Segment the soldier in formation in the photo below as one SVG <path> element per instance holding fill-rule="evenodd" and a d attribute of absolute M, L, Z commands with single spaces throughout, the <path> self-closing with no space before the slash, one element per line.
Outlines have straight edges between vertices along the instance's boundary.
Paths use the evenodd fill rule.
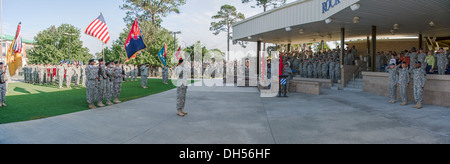
<path fill-rule="evenodd" d="M 112 72 L 113 72 L 113 76 L 112 74 L 113 80 L 113 102 L 116 103 L 121 103 L 121 101 L 119 99 L 120 94 L 121 90 L 122 83 L 123 81 L 124 76 L 125 78 L 122 68 L 120 66 L 119 62 L 116 61 L 115 64 L 115 66 Z"/>
<path fill-rule="evenodd" d="M 399 104 L 404 106 L 407 105 L 407 88 L 409 85 L 411 79 L 410 78 L 409 69 L 408 71 L 407 63 L 403 62 L 401 65 L 401 69 L 400 67 L 399 72 L 398 86 L 400 90 L 400 93 L 401 101 L 403 103 Z"/>
<path fill-rule="evenodd" d="M 98 66 L 96 69 L 94 59 L 90 59 L 92 60 L 89 60 L 89 64 L 86 68 L 86 75 L 87 79 L 86 84 L 87 100 L 90 109 L 95 109 L 96 107 L 94 104 L 95 98 L 96 100 L 96 95 L 98 82 L 100 79 L 100 77 L 98 75 Z"/>
<path fill-rule="evenodd" d="M 147 65 L 143 65 L 140 67 L 141 75 L 141 87 L 145 89 L 148 88 L 147 85 L 147 80 L 149 73 L 148 71 L 149 69 Z"/>
<path fill-rule="evenodd" d="M 422 66 L 421 67 L 422 63 L 419 61 L 417 61 L 414 68 L 414 95 L 415 101 L 417 104 L 413 107 L 419 109 L 420 109 L 424 106 L 422 106 L 423 100 L 423 93 L 426 82 L 426 73 Z"/>
<path fill-rule="evenodd" d="M 389 103 L 395 103 L 397 98 L 397 85 L 399 78 L 398 73 L 398 69 L 394 63 L 393 62 L 387 70 L 387 71 L 389 74 L 389 95 L 390 99 Z"/>
<path fill-rule="evenodd" d="M 167 65 L 165 66 L 163 66 L 162 69 L 162 80 L 164 84 L 168 84 L 169 70 Z"/>

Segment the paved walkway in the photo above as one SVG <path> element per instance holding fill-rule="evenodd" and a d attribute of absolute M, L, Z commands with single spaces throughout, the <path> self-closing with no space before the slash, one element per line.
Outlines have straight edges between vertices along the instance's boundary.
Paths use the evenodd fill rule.
<path fill-rule="evenodd" d="M 387 98 L 366 93 L 342 91 L 323 90 L 323 95 L 315 96 L 296 93 L 287 98 L 261 98 L 256 88 L 220 87 L 190 87 L 187 94 L 186 111 L 190 113 L 184 118 L 176 116 L 175 103 L 176 91 L 172 90 L 166 92 L 108 107 L 38 120 L 0 125 L 0 143 L 68 143 L 72 144 L 83 143 L 106 143 L 129 144 L 141 143 L 162 144 L 273 144 L 320 143 L 450 143 L 450 108 L 427 106 L 422 110 L 412 109 L 412 105 L 405 107 L 389 104 Z"/>

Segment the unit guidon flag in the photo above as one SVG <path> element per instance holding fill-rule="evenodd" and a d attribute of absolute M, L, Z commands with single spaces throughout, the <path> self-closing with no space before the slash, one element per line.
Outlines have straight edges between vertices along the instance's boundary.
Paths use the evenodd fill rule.
<path fill-rule="evenodd" d="M 132 59 L 136 57 L 137 53 L 147 48 L 146 44 L 144 43 L 143 38 L 142 32 L 140 28 L 138 19 L 136 18 L 131 28 L 130 33 L 125 43 L 125 48 L 127 55 L 127 61 Z"/>

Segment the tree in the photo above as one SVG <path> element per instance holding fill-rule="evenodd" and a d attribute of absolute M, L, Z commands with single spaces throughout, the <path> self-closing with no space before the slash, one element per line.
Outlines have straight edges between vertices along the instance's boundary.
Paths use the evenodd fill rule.
<path fill-rule="evenodd" d="M 243 13 L 237 12 L 236 8 L 234 6 L 228 5 L 223 5 L 216 15 L 212 16 L 212 19 L 216 19 L 220 21 L 216 22 L 211 22 L 210 32 L 211 31 L 215 32 L 212 34 L 216 35 L 220 34 L 222 32 L 226 32 L 227 34 L 227 53 L 228 59 L 229 61 L 230 41 L 232 39 L 231 32 L 232 24 L 236 23 L 237 21 L 245 19 L 245 17 Z M 242 42 L 239 43 L 243 46 L 245 46 L 246 45 Z"/>
<path fill-rule="evenodd" d="M 27 49 L 27 58 L 29 59 L 29 63 L 39 63 L 58 64 L 62 60 L 69 60 L 69 37 L 70 39 L 70 60 L 77 61 L 83 61 L 83 63 L 87 63 L 93 56 L 89 53 L 89 49 L 85 47 L 82 47 L 82 43 L 80 34 L 80 30 L 74 26 L 69 24 L 63 24 L 58 27 L 52 26 L 40 32 L 34 37 L 35 43 L 34 49 Z M 73 36 L 64 35 L 65 33 L 75 34 Z"/>
<path fill-rule="evenodd" d="M 148 63 L 153 66 L 162 66 L 157 55 L 165 43 L 167 46 L 167 58 L 169 66 L 172 66 L 172 58 L 174 50 L 174 38 L 167 29 L 158 26 L 149 21 L 141 21 L 139 22 L 143 36 L 144 41 L 147 46 L 145 50 L 141 51 L 135 58 L 127 63 L 140 64 L 144 64 Z M 107 48 L 105 51 L 105 58 L 110 61 L 116 61 L 120 60 L 122 62 L 126 60 L 126 54 L 124 48 L 125 42 L 128 36 L 130 31 L 131 25 L 127 25 L 129 26 L 120 34 L 119 39 L 114 41 L 112 48 Z"/>
<path fill-rule="evenodd" d="M 190 46 L 189 46 L 182 50 L 188 54 L 186 55 L 192 54 L 191 55 L 190 57 L 192 61 L 193 59 L 194 61 L 194 55 L 195 55 L 193 51 L 194 51 L 196 47 L 200 49 L 201 47 L 201 57 L 198 58 L 198 60 L 209 59 L 213 58 L 212 57 L 212 52 L 219 54 L 219 57 L 214 56 L 217 58 L 220 58 L 217 60 L 223 59 L 224 55 L 223 55 L 224 53 L 218 49 L 212 49 L 208 50 L 204 45 L 202 45 L 200 41 L 197 41 L 197 42 Z M 185 56 L 187 57 L 189 56 Z"/>
<path fill-rule="evenodd" d="M 161 17 L 165 17 L 169 14 L 173 12 L 179 14 L 180 12 L 178 7 L 186 4 L 186 0 L 124 0 L 125 3 L 120 8 L 127 11 L 127 16 L 123 20 L 128 23 L 132 23 L 137 16 L 141 21 L 151 21 L 153 24 L 160 25 L 162 21 Z"/>
<path fill-rule="evenodd" d="M 254 1 L 256 1 L 256 6 L 263 7 L 264 11 L 265 12 L 266 12 L 268 7 L 270 6 L 274 6 L 275 9 L 277 7 L 283 5 L 286 3 L 286 0 L 242 0 L 242 3 L 248 3 Z M 253 5 L 252 7 L 254 7 Z"/>

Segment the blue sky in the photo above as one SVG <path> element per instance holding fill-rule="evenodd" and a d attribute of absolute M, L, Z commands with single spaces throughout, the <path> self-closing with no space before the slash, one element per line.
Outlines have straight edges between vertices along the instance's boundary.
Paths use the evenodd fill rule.
<path fill-rule="evenodd" d="M 106 20 L 112 41 L 117 39 L 120 33 L 126 25 L 123 20 L 125 16 L 126 11 L 119 9 L 123 2 L 122 0 L 3 0 L 3 33 L 11 35 L 15 33 L 18 22 L 22 21 L 22 33 L 23 37 L 31 40 L 39 32 L 53 25 L 59 26 L 64 23 L 68 23 L 73 25 L 80 29 L 83 33 L 81 38 L 85 47 L 89 48 L 91 53 L 101 52 L 101 42 L 94 38 L 84 34 L 85 28 L 102 12 Z M 163 18 L 162 26 L 169 30 L 182 31 L 182 34 L 178 36 L 179 44 L 183 46 L 185 44 L 190 45 L 200 40 L 207 48 L 212 49 L 217 48 L 223 51 L 226 51 L 226 35 L 223 33 L 217 36 L 213 35 L 209 28 L 212 21 L 211 16 L 215 15 L 222 5 L 229 4 L 234 6 L 247 17 L 260 13 L 263 9 L 258 7 L 254 8 L 250 7 L 255 3 L 246 4 L 242 4 L 240 0 L 187 0 L 187 4 L 180 7 L 181 14 L 171 14 L 167 17 Z M 254 43 L 249 45 L 248 49 L 256 50 Z M 238 46 L 232 46 L 231 50 L 243 50 Z M 113 43 L 110 41 L 107 45 L 108 47 Z M 288 0 L 289 3 L 295 0 Z"/>

